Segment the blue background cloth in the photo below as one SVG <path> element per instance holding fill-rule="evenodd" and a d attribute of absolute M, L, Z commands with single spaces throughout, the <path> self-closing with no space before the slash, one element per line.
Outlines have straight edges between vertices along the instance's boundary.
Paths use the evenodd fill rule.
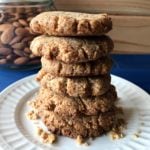
<path fill-rule="evenodd" d="M 117 75 L 126 79 L 138 85 L 145 90 L 150 93 L 150 55 L 113 55 L 114 65 L 111 73 Z M 38 72 L 38 69 L 34 70 L 14 70 L 4 69 L 0 69 L 0 91 L 2 90 L 12 83 L 20 79 L 29 75 L 34 74 Z"/>
<path fill-rule="evenodd" d="M 38 72 L 38 70 L 12 70 L 4 69 L 0 69 L 0 91 L 2 90 L 12 83 L 20 79 L 29 75 L 34 74 Z"/>

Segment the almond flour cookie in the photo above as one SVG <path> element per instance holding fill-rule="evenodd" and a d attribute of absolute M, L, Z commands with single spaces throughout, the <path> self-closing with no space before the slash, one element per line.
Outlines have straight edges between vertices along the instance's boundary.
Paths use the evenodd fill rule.
<path fill-rule="evenodd" d="M 114 86 L 111 86 L 109 90 L 103 95 L 95 97 L 75 97 L 71 97 L 59 95 L 54 94 L 53 92 L 48 89 L 42 88 L 40 90 L 37 96 L 33 102 L 33 107 L 40 113 L 44 112 L 48 114 L 50 112 L 48 111 L 53 111 L 55 113 L 60 115 L 61 116 L 67 116 L 76 117 L 76 116 L 81 114 L 88 115 L 96 115 L 100 113 L 101 112 L 105 112 L 111 109 L 114 105 L 117 99 L 117 95 Z"/>
<path fill-rule="evenodd" d="M 113 127 L 116 122 L 116 118 L 115 109 L 114 111 L 113 109 L 108 112 L 99 114 L 100 115 L 94 116 L 86 116 L 84 115 L 73 118 L 65 116 L 65 117 L 55 113 L 56 112 L 50 111 L 48 113 L 42 112 L 41 116 L 40 116 L 46 126 L 51 132 L 56 134 L 61 135 L 67 136 L 73 138 L 77 138 L 77 136 L 81 136 L 82 138 L 86 138 L 97 137 L 101 135 L 106 132 L 110 131 Z"/>
<path fill-rule="evenodd" d="M 59 36 L 90 36 L 97 35 L 95 36 L 101 35 L 106 33 L 112 29 L 112 22 L 110 17 L 106 14 L 90 14 L 73 12 L 53 11 L 49 12 L 45 12 L 38 15 L 34 18 L 32 20 L 30 24 L 31 29 L 35 32 L 37 33 L 44 34 Z"/>
<path fill-rule="evenodd" d="M 59 61 L 51 60 L 45 59 L 47 58 L 42 57 L 41 60 L 42 64 L 42 68 L 48 73 L 54 76 L 69 76 L 67 77 L 76 76 L 89 76 L 104 75 L 109 73 L 111 69 L 112 65 L 112 61 L 109 57 L 105 57 L 100 59 L 99 60 L 85 63 L 69 64 L 64 63 Z"/>
<path fill-rule="evenodd" d="M 97 96 L 102 95 L 109 90 L 110 86 L 110 83 L 111 79 L 110 75 L 99 76 L 91 77 L 56 77 L 52 76 L 49 74 L 45 74 L 45 72 L 42 68 L 38 73 L 37 78 L 40 82 L 41 86 L 48 89 L 54 93 L 58 94 L 59 95 L 65 95 L 73 97 L 82 97 L 93 96 Z"/>
<path fill-rule="evenodd" d="M 32 42 L 30 47 L 34 55 L 39 56 L 45 56 L 47 59 L 54 60 L 62 61 L 66 63 L 73 63 L 86 62 L 98 59 L 103 56 L 105 56 L 109 54 L 113 49 L 114 45 L 113 46 L 113 41 L 108 37 L 107 36 L 95 37 L 78 38 L 68 37 L 56 37 L 50 36 L 41 35 L 43 36 L 36 37 Z"/>

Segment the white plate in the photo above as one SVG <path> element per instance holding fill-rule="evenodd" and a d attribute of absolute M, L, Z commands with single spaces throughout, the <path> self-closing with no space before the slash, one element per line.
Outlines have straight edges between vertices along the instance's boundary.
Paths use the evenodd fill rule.
<path fill-rule="evenodd" d="M 35 80 L 35 75 L 33 75 L 20 80 L 13 84 L 4 90 L 0 95 L 0 146 L 5 150 L 39 150 L 43 149 L 54 150 L 79 150 L 83 149 L 90 150 L 124 150 L 148 150 L 150 145 L 150 96 L 144 91 L 135 85 L 130 82 L 123 79 L 119 77 L 112 75 L 112 82 L 117 88 L 118 95 L 120 99 L 120 105 L 123 106 L 127 122 L 128 122 L 127 127 L 125 131 L 126 136 L 122 139 L 113 141 L 107 136 L 105 135 L 101 137 L 94 139 L 89 146 L 81 145 L 76 144 L 76 141 L 69 138 L 63 137 L 59 137 L 58 142 L 53 145 L 43 144 L 36 135 L 35 130 L 35 123 L 26 119 L 25 114 L 28 110 L 26 103 L 28 100 L 32 99 L 34 95 L 38 89 L 38 84 Z M 134 134 L 138 133 L 140 130 L 139 138 L 134 138 Z"/>

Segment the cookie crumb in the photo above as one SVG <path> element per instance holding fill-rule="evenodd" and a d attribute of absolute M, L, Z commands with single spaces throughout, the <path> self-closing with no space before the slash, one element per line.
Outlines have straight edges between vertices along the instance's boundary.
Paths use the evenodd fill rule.
<path fill-rule="evenodd" d="M 87 142 L 86 142 L 82 145 L 87 146 L 91 145 Z"/>
<path fill-rule="evenodd" d="M 117 110 L 117 114 L 121 114 L 122 115 L 118 115 L 117 118 L 116 123 L 112 129 L 108 134 L 111 139 L 114 140 L 120 139 L 125 137 L 125 133 L 124 135 L 123 131 L 126 127 L 126 123 L 124 119 L 123 118 L 123 109 L 120 107 L 118 107 Z"/>
<path fill-rule="evenodd" d="M 34 100 L 30 100 L 32 101 L 28 101 L 27 104 L 29 106 L 33 109 L 36 109 L 37 108 L 37 104 L 36 103 Z"/>
<path fill-rule="evenodd" d="M 37 113 L 33 110 L 29 112 L 26 114 L 27 119 L 32 120 L 37 120 L 39 118 Z"/>
<path fill-rule="evenodd" d="M 57 138 L 56 139 L 56 135 L 46 132 L 41 128 L 37 128 L 37 135 L 40 136 L 40 137 L 44 143 L 47 143 L 54 144 L 52 143 L 56 142 Z"/>
<path fill-rule="evenodd" d="M 125 135 L 124 134 L 120 132 L 110 131 L 109 134 L 110 138 L 113 140 L 119 139 L 124 137 Z"/>
<path fill-rule="evenodd" d="M 27 101 L 27 105 L 30 106 L 32 105 L 32 101 L 30 100 L 31 101 Z"/>
<path fill-rule="evenodd" d="M 133 134 L 133 138 L 136 139 L 140 137 L 141 130 L 138 130 L 140 131 L 136 131 L 138 132 Z"/>
<path fill-rule="evenodd" d="M 138 133 L 134 133 L 136 134 L 133 134 L 133 139 L 135 139 L 139 138 L 139 134 Z"/>
<path fill-rule="evenodd" d="M 47 144 L 48 135 L 49 134 L 43 131 L 40 136 L 43 140 L 45 144 L 46 142 Z"/>
<path fill-rule="evenodd" d="M 86 142 L 85 141 L 82 137 L 83 136 L 78 135 L 76 139 L 77 143 L 80 145 Z"/>
<path fill-rule="evenodd" d="M 40 135 L 42 134 L 43 130 L 42 128 L 37 127 L 36 130 L 37 135 L 41 136 Z"/>
<path fill-rule="evenodd" d="M 48 135 L 48 141 L 47 139 L 48 143 L 53 144 L 55 142 L 56 142 L 57 139 L 56 136 L 57 135 L 51 134 Z"/>

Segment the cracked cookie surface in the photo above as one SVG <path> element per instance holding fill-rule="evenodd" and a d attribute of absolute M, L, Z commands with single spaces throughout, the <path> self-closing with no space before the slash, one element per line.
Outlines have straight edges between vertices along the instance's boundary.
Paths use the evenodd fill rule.
<path fill-rule="evenodd" d="M 91 36 L 96 35 L 96 36 L 104 34 L 108 32 L 112 29 L 112 22 L 110 17 L 106 14 L 90 14 L 73 12 L 53 11 L 49 12 L 44 12 L 40 14 L 33 18 L 30 24 L 31 29 L 35 32 L 37 33 L 44 34 L 59 36 Z"/>
<path fill-rule="evenodd" d="M 117 95 L 114 86 L 111 86 L 107 93 L 106 93 L 103 95 L 95 97 L 88 97 L 84 98 L 78 97 L 71 97 L 59 95 L 54 94 L 53 92 L 48 89 L 42 88 L 40 88 L 40 90 L 38 94 L 33 102 L 34 106 L 33 107 L 40 113 L 46 112 L 48 115 L 49 111 L 53 111 L 53 112 L 58 114 L 61 116 L 67 116 L 76 117 L 76 116 L 81 114 L 90 115 L 96 115 L 101 112 L 105 112 L 111 109 L 114 105 L 117 99 Z"/>
<path fill-rule="evenodd" d="M 41 69 L 38 74 L 37 77 L 37 79 L 43 87 L 48 89 L 54 93 L 60 95 L 76 97 L 82 97 L 93 96 L 97 96 L 102 95 L 109 90 L 110 86 L 110 83 L 111 79 L 110 75 L 99 76 L 91 77 L 56 77 L 52 76 L 44 71 L 45 70 Z"/>
<path fill-rule="evenodd" d="M 47 58 L 47 59 L 54 60 L 62 61 L 66 63 L 71 63 L 86 62 L 96 60 L 100 58 L 109 54 L 113 49 L 114 45 L 113 46 L 113 42 L 108 36 L 94 37 L 88 37 L 84 38 L 78 37 L 79 38 L 69 37 L 58 37 L 42 35 L 43 36 L 36 37 L 32 42 L 30 47 L 34 55 L 39 56 L 43 56 Z"/>
<path fill-rule="evenodd" d="M 51 132 L 56 134 L 61 135 L 67 136 L 73 138 L 77 138 L 77 136 L 82 136 L 83 138 L 96 137 L 102 135 L 102 134 L 111 130 L 116 122 L 116 118 L 115 109 L 114 111 L 113 109 L 108 112 L 99 114 L 100 115 L 93 116 L 89 116 L 81 115 L 83 116 L 78 116 L 75 118 L 67 117 L 63 117 L 51 111 L 47 114 L 44 114 L 44 111 L 41 115 L 41 119 L 42 119 L 44 123 Z"/>
<path fill-rule="evenodd" d="M 51 60 L 45 59 L 47 58 L 42 57 L 41 60 L 42 66 L 45 71 L 50 74 L 54 76 L 69 76 L 67 77 L 76 76 L 89 76 L 104 75 L 109 73 L 111 69 L 112 65 L 112 59 L 111 59 L 108 57 L 104 57 L 99 60 L 94 61 L 85 63 L 69 64 L 64 63 L 59 61 Z"/>

